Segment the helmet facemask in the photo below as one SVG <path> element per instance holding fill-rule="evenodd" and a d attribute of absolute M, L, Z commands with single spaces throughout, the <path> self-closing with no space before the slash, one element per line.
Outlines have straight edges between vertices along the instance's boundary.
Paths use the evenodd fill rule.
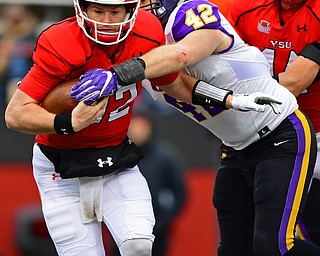
<path fill-rule="evenodd" d="M 91 0 L 74 0 L 74 5 L 78 24 L 82 29 L 88 38 L 99 44 L 106 45 L 112 45 L 117 44 L 122 41 L 128 36 L 134 25 L 139 8 L 140 0 L 100 0 L 95 1 Z M 93 2 L 98 4 L 113 5 L 125 5 L 127 12 L 123 22 L 114 23 L 110 23 L 100 22 L 88 18 L 85 10 L 87 2 Z M 117 32 L 108 32 L 98 29 L 99 26 L 117 27 Z"/>

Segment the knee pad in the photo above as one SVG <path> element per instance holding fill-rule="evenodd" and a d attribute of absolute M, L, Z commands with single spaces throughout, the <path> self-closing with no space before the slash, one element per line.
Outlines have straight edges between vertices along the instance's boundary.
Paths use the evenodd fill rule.
<path fill-rule="evenodd" d="M 151 240 L 143 239 L 133 239 L 125 241 L 121 244 L 119 249 L 121 254 L 121 256 L 151 256 L 152 246 L 152 242 Z"/>

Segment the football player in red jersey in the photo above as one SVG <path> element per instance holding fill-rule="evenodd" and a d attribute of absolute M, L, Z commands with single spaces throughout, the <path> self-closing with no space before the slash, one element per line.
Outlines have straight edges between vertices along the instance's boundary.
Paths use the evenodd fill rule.
<path fill-rule="evenodd" d="M 142 54 L 164 43 L 165 39 L 160 22 L 152 14 L 139 10 L 139 0 L 74 0 L 76 15 L 46 28 L 40 35 L 33 55 L 34 65 L 21 82 L 6 110 L 6 122 L 8 127 L 23 132 L 36 135 L 34 147 L 33 162 L 34 176 L 40 192 L 45 220 L 50 234 L 59 255 L 105 255 L 101 231 L 101 221 L 107 226 L 121 251 L 121 255 L 130 256 L 149 256 L 154 238 L 152 232 L 155 220 L 152 207 L 150 194 L 146 181 L 139 171 L 137 164 L 142 157 L 140 150 L 126 138 L 134 99 L 141 89 L 141 83 L 134 84 L 93 106 L 88 106 L 81 102 L 68 115 L 58 115 L 48 112 L 40 106 L 46 95 L 58 84 L 65 80 L 76 78 L 92 68 L 108 68 L 112 65 Z M 154 83 L 169 84 L 177 78 L 177 73 L 155 79 Z M 55 171 L 58 177 L 54 181 L 51 177 Z"/>
<path fill-rule="evenodd" d="M 297 230 L 300 237 L 313 242 L 320 246 L 320 174 L 320 74 L 319 70 L 320 60 L 320 1 L 316 0 L 258 0 L 254 1 L 248 0 L 233 0 L 231 8 L 231 19 L 235 28 L 244 41 L 251 45 L 258 47 L 263 53 L 269 62 L 272 74 L 283 85 L 289 89 L 297 98 L 299 106 L 307 115 L 310 119 L 314 127 L 317 136 L 318 150 L 317 159 L 313 178 L 305 208 L 298 222 Z"/>

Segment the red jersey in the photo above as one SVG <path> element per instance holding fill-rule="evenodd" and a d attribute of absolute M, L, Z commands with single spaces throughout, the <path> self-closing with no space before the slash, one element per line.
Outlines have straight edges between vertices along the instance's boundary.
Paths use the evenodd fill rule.
<path fill-rule="evenodd" d="M 230 10 L 231 0 L 208 0 L 212 3 L 218 6 L 220 12 L 228 19 L 229 19 Z"/>
<path fill-rule="evenodd" d="M 315 42 L 320 43 L 320 0 L 309 0 L 294 13 L 282 13 L 287 16 L 285 24 L 280 21 L 279 8 L 279 1 L 275 0 L 234 0 L 231 9 L 231 22 L 244 41 L 250 45 L 258 47 L 263 53 L 269 62 L 272 75 L 285 71 L 288 66 L 297 56 L 306 45 Z M 320 81 L 307 88 L 297 99 L 300 107 L 307 115 L 310 119 L 314 127 L 316 132 L 320 132 Z"/>
<path fill-rule="evenodd" d="M 34 65 L 18 87 L 20 89 L 38 102 L 42 102 L 46 95 L 55 86 L 64 80 L 70 79 L 78 77 L 87 71 L 94 68 L 101 68 L 108 69 L 112 66 L 130 59 L 134 56 L 138 57 L 156 47 L 165 44 L 165 38 L 161 24 L 153 14 L 143 11 L 139 11 L 134 27 L 127 38 L 122 42 L 116 45 L 108 46 L 99 45 L 87 38 L 77 23 L 74 16 L 51 26 L 40 34 L 33 57 Z M 99 147 L 114 146 L 119 144 L 125 139 L 130 121 L 134 101 L 142 87 L 141 82 L 120 88 L 114 95 L 110 96 L 105 114 L 103 115 L 102 119 L 75 134 L 71 135 L 48 134 L 36 136 L 36 142 L 56 148 L 63 149 L 75 149 L 89 147 Z M 178 73 L 175 73 L 152 80 L 155 84 L 164 85 L 172 83 L 177 77 Z"/>

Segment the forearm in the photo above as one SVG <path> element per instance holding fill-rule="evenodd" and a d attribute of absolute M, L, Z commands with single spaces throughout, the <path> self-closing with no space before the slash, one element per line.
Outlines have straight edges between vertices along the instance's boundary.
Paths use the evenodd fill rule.
<path fill-rule="evenodd" d="M 165 86 L 160 86 L 164 91 L 171 96 L 181 101 L 188 103 L 192 103 L 206 106 L 210 106 L 226 108 L 232 108 L 232 100 L 233 96 L 231 91 L 219 88 L 190 76 L 180 71 L 180 75 L 175 82 L 169 85 Z M 197 91 L 195 87 L 199 86 L 199 82 L 201 86 L 201 92 Z"/>
<path fill-rule="evenodd" d="M 70 131 L 71 121 L 71 115 L 68 117 L 63 117 L 49 112 L 45 109 L 41 107 L 37 101 L 36 101 L 19 89 L 18 88 L 9 103 L 6 110 L 5 117 L 6 124 L 9 129 L 15 130 L 23 133 L 30 134 L 50 134 L 57 133 L 57 128 L 62 128 L 64 132 L 64 123 L 67 123 L 66 130 Z"/>
<path fill-rule="evenodd" d="M 312 84 L 319 71 L 319 65 L 313 61 L 310 60 L 302 56 L 298 56 L 291 64 L 286 71 L 278 74 L 278 79 L 279 83 L 286 87 L 289 90 L 297 97 L 298 95 L 310 85 Z"/>
<path fill-rule="evenodd" d="M 233 108 L 234 110 L 243 111 L 249 111 L 251 110 L 259 112 L 263 112 L 265 109 L 265 105 L 270 105 L 275 113 L 277 114 L 281 113 L 281 109 L 277 106 L 282 104 L 279 100 L 271 95 L 265 94 L 258 92 L 247 95 L 239 94 L 233 95 L 233 91 L 217 87 L 204 81 L 198 80 L 186 74 L 181 73 L 181 77 L 184 82 L 182 86 L 185 89 L 182 91 L 187 93 L 178 93 L 178 96 L 170 95 L 185 102 L 190 102 L 189 100 L 191 96 L 191 103 L 197 105 L 213 107 L 217 107 L 225 109 Z M 179 98 L 182 95 L 187 95 L 186 100 Z M 176 86 L 172 86 L 174 90 L 175 89 L 180 87 Z"/>
<path fill-rule="evenodd" d="M 165 91 L 167 94 L 176 99 L 187 103 L 191 103 L 192 101 L 192 91 L 193 87 L 197 81 L 197 79 L 181 72 L 180 73 L 180 74 L 174 82 L 168 85 L 161 86 L 161 90 Z"/>
<path fill-rule="evenodd" d="M 159 77 L 175 72 L 179 71 L 189 65 L 190 59 L 185 56 L 189 56 L 183 48 L 180 45 L 177 44 L 173 45 L 168 45 L 156 48 L 153 50 L 138 58 L 134 58 L 113 67 L 111 69 L 116 75 L 122 85 L 127 85 L 141 81 L 146 78 L 147 79 L 151 79 Z"/>
<path fill-rule="evenodd" d="M 63 115 L 59 115 L 49 112 L 40 106 L 28 96 L 18 90 L 17 91 L 8 105 L 5 116 L 6 124 L 8 128 L 24 133 L 31 134 L 53 134 L 55 133 L 68 135 L 81 130 L 87 127 L 95 121 L 96 119 L 104 114 L 107 106 L 108 97 L 106 97 L 97 104 L 93 106 L 89 106 L 80 101 L 70 114 Z"/>
<path fill-rule="evenodd" d="M 22 107 L 17 107 L 13 104 L 9 104 L 5 113 L 6 124 L 9 129 L 15 130 L 23 133 L 30 134 L 50 134 L 55 133 L 54 126 L 54 122 L 55 114 L 49 113 L 44 109 L 37 105 L 33 103 L 28 104 Z"/>
<path fill-rule="evenodd" d="M 183 69 L 193 61 L 190 58 L 189 50 L 186 46 L 179 44 L 174 44 L 172 45 L 168 45 L 156 48 L 153 50 L 147 53 L 140 58 L 146 62 L 145 76 L 147 79 L 151 79 L 171 73 L 179 71 Z"/>

